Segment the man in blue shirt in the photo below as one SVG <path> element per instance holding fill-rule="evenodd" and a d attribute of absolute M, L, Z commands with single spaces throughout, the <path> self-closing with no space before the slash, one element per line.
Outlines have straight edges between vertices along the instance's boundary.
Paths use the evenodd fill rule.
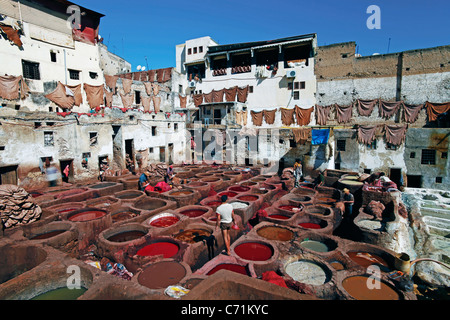
<path fill-rule="evenodd" d="M 151 174 L 150 171 L 147 170 L 143 173 L 142 173 L 139 179 L 138 186 L 139 190 L 144 191 L 146 186 L 149 184 L 149 178 Z"/>

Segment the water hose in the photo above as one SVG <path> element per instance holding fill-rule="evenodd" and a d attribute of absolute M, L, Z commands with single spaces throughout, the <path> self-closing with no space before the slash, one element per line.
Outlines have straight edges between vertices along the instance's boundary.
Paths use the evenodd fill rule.
<path fill-rule="evenodd" d="M 410 266 L 411 266 L 417 262 L 424 261 L 430 261 L 435 262 L 442 265 L 447 268 L 450 269 L 450 266 L 440 261 L 428 258 L 418 258 L 420 259 L 416 259 L 412 261 L 411 260 Z"/>

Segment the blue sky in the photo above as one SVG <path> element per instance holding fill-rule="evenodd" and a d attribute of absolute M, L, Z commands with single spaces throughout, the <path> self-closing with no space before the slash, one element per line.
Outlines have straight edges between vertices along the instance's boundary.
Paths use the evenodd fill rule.
<path fill-rule="evenodd" d="M 310 33 L 317 33 L 319 46 L 329 44 L 351 41 L 356 41 L 358 53 L 365 55 L 376 53 L 383 53 L 392 52 L 432 47 L 450 44 L 450 27 L 448 21 L 450 10 L 450 0 L 412 0 L 408 1 L 398 0 L 312 0 L 308 1 L 300 0 L 160 0 L 139 1 L 135 0 L 122 1 L 114 0 L 71 0 L 75 3 L 106 15 L 101 20 L 100 33 L 110 51 L 124 58 L 131 63 L 134 72 L 137 65 L 146 65 L 145 55 L 150 69 L 175 66 L 175 46 L 187 40 L 208 35 L 221 44 L 268 40 Z M 381 29 L 367 29 L 366 22 L 371 14 L 365 13 L 369 5 L 378 5 L 381 12 Z"/>

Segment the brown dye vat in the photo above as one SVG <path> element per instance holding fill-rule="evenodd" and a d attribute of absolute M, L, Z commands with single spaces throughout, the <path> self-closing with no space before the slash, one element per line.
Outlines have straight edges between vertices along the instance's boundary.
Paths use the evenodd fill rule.
<path fill-rule="evenodd" d="M 126 191 L 117 192 L 114 196 L 119 199 L 124 200 L 132 200 L 144 195 L 146 195 L 142 192 L 137 190 L 124 190 Z"/>
<path fill-rule="evenodd" d="M 240 185 L 248 187 L 257 185 L 257 182 L 247 181 L 246 182 L 242 182 Z"/>
<path fill-rule="evenodd" d="M 293 232 L 285 228 L 273 226 L 266 226 L 257 230 L 257 234 L 260 236 L 269 240 L 288 241 L 292 240 L 294 236 Z"/>
<path fill-rule="evenodd" d="M 341 262 L 337 261 L 333 261 L 329 263 L 331 264 L 330 265 L 337 271 L 344 270 L 345 268 L 345 267 Z"/>
<path fill-rule="evenodd" d="M 76 195 L 78 195 L 87 191 L 88 191 L 88 188 L 75 188 L 77 189 L 72 189 L 65 191 L 59 193 L 54 196 L 55 199 L 62 199 L 70 197 Z"/>
<path fill-rule="evenodd" d="M 145 236 L 146 234 L 145 232 L 137 230 L 130 230 L 132 231 L 127 231 L 116 234 L 111 236 L 107 238 L 108 241 L 115 242 L 126 242 L 135 240 Z"/>
<path fill-rule="evenodd" d="M 390 285 L 384 282 L 374 278 L 367 276 L 352 276 L 347 278 L 342 281 L 342 285 L 348 294 L 355 299 L 360 300 L 400 300 L 401 298 L 399 293 Z M 368 287 L 368 282 L 372 286 Z"/>
<path fill-rule="evenodd" d="M 89 209 L 91 210 L 86 210 L 79 212 L 75 212 L 71 214 L 68 215 L 68 219 L 69 221 L 78 222 L 85 222 L 99 219 L 105 216 L 106 212 L 102 210 L 96 210 L 93 208 Z"/>
<path fill-rule="evenodd" d="M 116 207 L 121 203 L 120 200 L 110 196 L 105 196 L 99 198 L 87 201 L 86 204 L 91 207 L 94 207 L 99 208 L 105 210 L 113 208 L 111 207 Z"/>
<path fill-rule="evenodd" d="M 68 202 L 70 203 L 66 203 L 49 207 L 48 210 L 50 210 L 57 213 L 61 213 L 60 214 L 69 212 L 77 210 L 82 208 L 86 205 L 84 203 L 78 202 Z"/>
<path fill-rule="evenodd" d="M 46 232 L 48 233 L 39 234 L 29 239 L 31 240 L 39 240 L 48 239 L 58 235 L 68 230 L 53 230 L 55 231 Z"/>
<path fill-rule="evenodd" d="M 161 208 L 167 205 L 167 202 L 163 200 L 157 199 L 149 199 L 146 198 L 136 201 L 133 206 L 134 207 L 138 209 L 147 210 L 149 211 Z"/>
<path fill-rule="evenodd" d="M 178 283 L 185 277 L 187 273 L 185 267 L 181 264 L 175 261 L 162 261 L 157 263 L 149 265 L 139 274 L 138 278 L 138 282 L 142 285 L 151 289 L 164 289 L 171 285 L 174 285 Z"/>
<path fill-rule="evenodd" d="M 373 265 L 377 265 L 381 267 L 384 267 L 389 268 L 388 264 L 384 259 L 379 256 L 372 253 L 364 252 L 347 252 L 347 254 L 350 258 L 353 261 L 359 265 L 367 269 L 369 266 Z"/>
<path fill-rule="evenodd" d="M 177 191 L 169 193 L 170 196 L 183 196 L 192 195 L 193 193 L 193 191 L 190 191 L 186 190 L 184 191 Z"/>
<path fill-rule="evenodd" d="M 240 195 L 242 196 L 238 196 L 237 199 L 243 201 L 256 201 L 260 198 L 258 196 L 254 195 Z"/>
<path fill-rule="evenodd" d="M 137 212 L 133 210 L 127 208 L 123 208 L 112 213 L 111 215 L 113 223 L 115 223 L 125 221 L 136 217 L 139 216 L 139 212 Z"/>
<path fill-rule="evenodd" d="M 95 189 L 99 189 L 109 187 L 116 185 L 116 183 L 108 182 L 104 182 L 106 183 L 101 183 L 89 186 L 89 188 Z"/>
<path fill-rule="evenodd" d="M 315 206 L 310 206 L 305 209 L 307 213 L 316 215 L 329 216 L 331 213 L 331 209 L 323 206 L 321 204 L 320 206 L 314 205 Z"/>
<path fill-rule="evenodd" d="M 180 241 L 186 242 L 189 243 L 195 243 L 202 240 L 202 236 L 210 237 L 211 233 L 210 231 L 203 229 L 197 228 L 195 229 L 191 229 L 183 231 L 174 236 L 174 238 Z"/>

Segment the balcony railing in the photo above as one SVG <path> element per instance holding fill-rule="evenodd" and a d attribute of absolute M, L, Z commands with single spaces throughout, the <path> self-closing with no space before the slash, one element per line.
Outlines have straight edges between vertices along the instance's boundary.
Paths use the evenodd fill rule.
<path fill-rule="evenodd" d="M 240 73 L 244 73 L 251 72 L 251 65 L 247 65 L 245 66 L 238 66 L 232 67 L 231 72 L 233 74 Z"/>

